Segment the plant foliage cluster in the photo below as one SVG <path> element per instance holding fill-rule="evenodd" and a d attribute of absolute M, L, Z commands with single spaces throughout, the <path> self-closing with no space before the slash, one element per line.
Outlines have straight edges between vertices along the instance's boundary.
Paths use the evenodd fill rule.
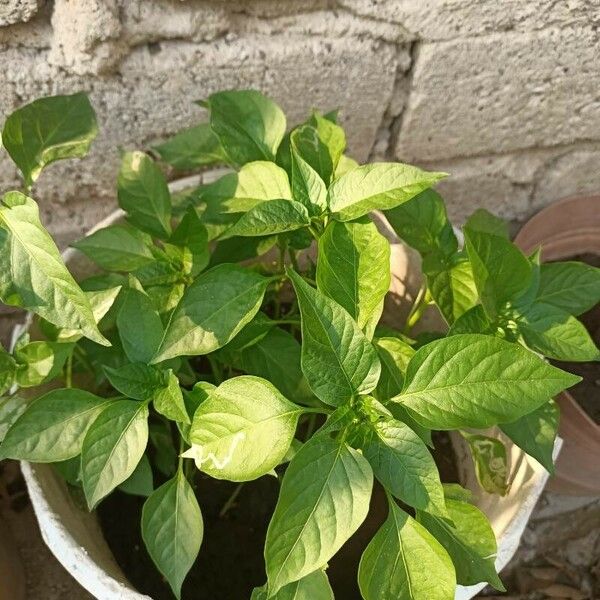
<path fill-rule="evenodd" d="M 597 361 L 598 350 L 576 317 L 599 301 L 600 270 L 574 262 L 541 264 L 539 252 L 527 257 L 509 240 L 507 225 L 483 210 L 471 215 L 464 228 L 464 244 L 459 243 L 434 184 L 446 175 L 398 163 L 358 164 L 345 154 L 346 138 L 335 113 L 315 113 L 290 131 L 281 108 L 257 91 L 224 91 L 202 101 L 210 120 L 179 134 L 148 152 L 124 153 L 116 187 L 125 219 L 97 230 L 73 245 L 99 268 L 77 283 L 41 222 L 31 189 L 44 167 L 57 160 L 85 156 L 97 132 L 95 114 L 85 94 L 43 98 L 21 108 L 5 119 L 2 146 L 23 174 L 23 190 L 5 192 L 0 207 L 0 299 L 35 314 L 33 323 L 9 352 L 0 348 L 0 457 L 52 464 L 82 494 L 90 510 L 116 489 L 145 496 L 140 528 L 149 554 L 177 597 L 203 542 L 202 489 L 196 473 L 240 483 L 266 476 L 281 478 L 279 498 L 269 526 L 264 551 L 267 583 L 253 591 L 252 600 L 332 599 L 326 565 L 366 518 L 375 480 L 386 490 L 390 515 L 363 553 L 357 577 L 364 600 L 452 600 L 456 586 L 487 582 L 502 590 L 494 565 L 496 542 L 489 522 L 461 486 L 442 483 L 432 455 L 432 431 L 460 430 L 470 445 L 481 484 L 487 492 L 505 494 L 510 484 L 505 443 L 508 438 L 550 470 L 559 414 L 553 397 L 579 380 L 544 360 Z M 372 211 L 383 211 L 399 237 L 421 254 L 425 282 L 402 332 L 380 324 L 390 280 L 390 244 L 371 219 Z M 171 195 L 160 163 L 183 173 L 216 163 L 229 167 L 218 180 Z M 413 335 L 412 328 L 430 304 L 438 308 L 448 332 Z"/>

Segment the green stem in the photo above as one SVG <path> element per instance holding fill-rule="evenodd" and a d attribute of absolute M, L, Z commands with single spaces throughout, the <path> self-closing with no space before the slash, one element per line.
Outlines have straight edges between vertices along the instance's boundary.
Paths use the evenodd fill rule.
<path fill-rule="evenodd" d="M 285 274 L 285 261 L 286 245 L 282 243 L 281 243 L 279 244 L 278 245 L 279 251 L 278 272 L 282 274 Z"/>
<path fill-rule="evenodd" d="M 298 319 L 286 318 L 281 318 L 283 319 L 278 319 L 274 320 L 275 323 L 279 325 L 287 324 L 294 325 L 300 325 L 302 320 Z"/>
<path fill-rule="evenodd" d="M 403 333 L 408 334 L 422 316 L 427 307 L 426 296 L 427 298 L 427 284 L 424 282 L 421 287 L 409 313 Z"/>
<path fill-rule="evenodd" d="M 300 269 L 298 264 L 296 251 L 288 246 L 288 254 L 290 258 L 290 261 L 294 270 L 299 273 Z"/>
<path fill-rule="evenodd" d="M 72 388 L 72 378 L 73 356 L 73 352 L 71 352 L 67 359 L 65 373 L 65 383 L 67 388 Z"/>
<path fill-rule="evenodd" d="M 219 513 L 219 518 L 223 518 L 233 505 L 235 501 L 239 495 L 243 487 L 245 482 L 240 482 L 236 487 L 233 492 L 225 503 L 221 509 Z"/>
<path fill-rule="evenodd" d="M 308 229 L 314 239 L 318 241 L 320 237 L 320 233 L 318 232 L 316 228 L 311 225 L 312 226 L 308 226 Z"/>
<path fill-rule="evenodd" d="M 178 471 L 183 473 L 183 459 L 182 455 L 184 451 L 185 446 L 185 442 L 183 438 L 183 437 L 180 436 L 179 450 L 178 461 Z"/>
<path fill-rule="evenodd" d="M 275 289 L 274 314 L 277 319 L 281 316 L 281 290 L 283 286 L 283 279 L 277 282 Z M 285 276 L 285 263 L 286 245 L 280 242 L 279 247 L 279 255 L 278 270 L 280 274 Z"/>

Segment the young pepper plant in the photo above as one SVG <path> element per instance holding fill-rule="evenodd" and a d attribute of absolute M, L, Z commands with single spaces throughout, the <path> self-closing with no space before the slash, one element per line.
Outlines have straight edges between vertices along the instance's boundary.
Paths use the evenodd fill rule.
<path fill-rule="evenodd" d="M 485 265 L 500 263 L 490 243 L 510 244 L 489 217 L 478 216 L 469 223 L 466 254 L 458 245 L 440 197 L 430 188 L 445 175 L 398 163 L 358 164 L 344 154 L 347 140 L 335 113 L 317 114 L 288 131 L 284 111 L 257 91 L 224 91 L 199 103 L 209 110 L 209 120 L 152 149 L 176 170 L 190 170 L 217 163 L 229 168 L 221 178 L 172 197 L 160 166 L 149 154 L 137 151 L 123 154 L 116 192 L 126 218 L 73 244 L 102 271 L 76 284 L 40 221 L 35 202 L 20 192 L 7 192 L 0 208 L 0 298 L 37 314 L 32 341 L 22 335 L 12 352 L 1 352 L 0 457 L 54 464 L 70 485 L 81 488 L 90 510 L 116 489 L 147 497 L 140 519 L 147 552 L 178 598 L 203 541 L 202 497 L 210 492 L 196 474 L 241 483 L 274 474 L 282 479 L 279 497 L 264 541 L 266 584 L 252 592 L 252 599 L 333 598 L 326 571 L 328 562 L 366 519 L 375 479 L 384 487 L 390 515 L 365 550 L 356 576 L 364 600 L 452 600 L 456 586 L 487 582 L 504 589 L 493 564 L 497 545 L 490 524 L 459 485 L 443 485 L 431 451 L 431 432 L 502 426 L 507 434 L 525 419 L 533 426 L 548 407 L 548 399 L 579 381 L 525 347 L 514 323 L 532 319 L 530 305 L 547 304 L 565 310 L 563 293 L 532 259 L 524 259 L 518 283 Z M 42 99 L 9 116 L 3 132 L 4 146 L 23 173 L 26 191 L 49 161 L 83 155 L 96 131 L 93 111 L 84 95 Z M 374 210 L 384 210 L 401 236 L 423 254 L 428 291 L 451 327 L 448 335 L 420 345 L 400 332 L 378 326 L 390 280 L 390 246 L 369 217 Z M 571 280 L 591 294 L 576 307 L 582 310 L 592 301 L 595 273 L 576 267 Z M 41 386 L 34 401 L 19 400 L 20 388 Z M 46 131 L 39 120 L 55 124 L 41 138 L 29 139 L 31 130 Z M 527 451 L 533 454 L 546 443 L 534 436 Z M 47 391 L 43 386 L 54 379 L 64 387 Z M 417 306 L 412 312 L 412 323 L 423 311 Z"/>
<path fill-rule="evenodd" d="M 528 257 L 510 240 L 506 223 L 482 209 L 476 210 L 462 227 L 466 246 L 460 250 L 457 238 L 448 219 L 442 198 L 434 190 L 427 190 L 410 201 L 387 212 L 386 216 L 398 235 L 421 254 L 427 289 L 449 327 L 448 335 L 475 333 L 497 336 L 522 345 L 543 356 L 560 361 L 600 361 L 600 352 L 584 326 L 576 317 L 593 307 L 600 301 L 600 269 L 575 261 L 540 264 L 540 250 Z M 550 399 L 536 410 L 511 423 L 502 423 L 499 427 L 505 435 L 544 466 L 548 471 L 553 472 L 553 449 L 559 421 L 559 409 L 555 402 Z M 505 492 L 508 486 L 506 452 L 501 440 L 485 435 L 464 433 L 472 449 L 481 483 L 488 491 Z"/>

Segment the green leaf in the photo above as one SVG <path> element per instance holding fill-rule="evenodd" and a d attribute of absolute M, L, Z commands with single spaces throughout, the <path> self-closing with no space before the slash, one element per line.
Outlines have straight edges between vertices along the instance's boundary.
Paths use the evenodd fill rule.
<path fill-rule="evenodd" d="M 128 213 L 128 219 L 132 224 L 149 233 L 160 238 L 167 238 L 171 232 L 170 220 L 171 214 L 171 200 L 165 177 L 150 157 L 142 152 L 136 151 L 127 153 L 123 156 L 117 184 L 119 206 Z"/>
<path fill-rule="evenodd" d="M 332 168 L 328 178 L 324 172 L 324 181 L 329 185 L 332 175 L 336 170 L 341 157 L 346 148 L 346 136 L 343 128 L 337 124 L 335 120 L 328 119 L 326 115 L 322 115 L 315 111 L 308 120 L 308 124 L 316 129 L 319 139 L 326 149 L 329 156 Z"/>
<path fill-rule="evenodd" d="M 357 221 L 347 223 L 331 221 L 318 241 L 317 283 L 319 290 L 344 308 L 363 330 L 373 329 L 381 314 L 383 300 L 390 286 L 390 245 L 367 216 Z"/>
<path fill-rule="evenodd" d="M 390 501 L 388 518 L 365 549 L 359 565 L 358 580 L 362 597 L 366 600 L 454 600 L 456 585 L 456 576 L 452 562 L 445 549 L 425 528 L 397 506 L 394 502 Z"/>
<path fill-rule="evenodd" d="M 155 409 L 161 414 L 172 420 L 187 423 L 191 423 L 187 412 L 178 379 L 171 369 L 165 372 L 144 363 L 130 363 L 115 369 L 105 366 L 104 370 L 111 385 L 126 397 L 141 401 L 153 401 Z"/>
<path fill-rule="evenodd" d="M 159 348 L 151 362 L 155 363 L 177 356 L 207 354 L 225 345 L 252 319 L 259 309 L 269 280 L 247 269 L 231 264 L 219 265 L 200 275 L 186 291 L 170 319 Z"/>
<path fill-rule="evenodd" d="M 409 363 L 403 392 L 393 399 L 411 411 L 418 422 L 431 429 L 448 430 L 464 427 L 485 428 L 494 424 L 511 422 L 534 410 L 564 389 L 577 383 L 580 379 L 546 363 L 536 355 L 517 344 L 510 343 L 498 338 L 477 334 L 454 335 L 432 342 L 419 349 Z"/>
<path fill-rule="evenodd" d="M 239 357 L 233 361 L 235 367 L 249 374 L 265 378 L 269 381 L 287 398 L 295 402 L 303 403 L 313 397 L 301 368 L 301 346 L 292 334 L 278 328 L 271 328 L 264 337 L 255 343 L 241 350 Z"/>
<path fill-rule="evenodd" d="M 63 478 L 65 482 L 74 487 L 81 488 L 81 459 L 79 455 L 70 459 L 53 463 L 52 468 Z"/>
<path fill-rule="evenodd" d="M 210 96 L 204 105 L 210 110 L 210 124 L 231 162 L 240 166 L 252 161 L 261 160 L 273 161 L 280 143 L 285 133 L 286 125 L 285 115 L 279 106 L 261 93 L 253 90 L 240 90 L 218 92 Z"/>
<path fill-rule="evenodd" d="M 17 368 L 17 364 L 13 357 L 9 353 L 5 351 L 0 343 L 0 395 L 8 391 L 12 386 L 15 379 Z"/>
<path fill-rule="evenodd" d="M 532 349 L 550 358 L 566 361 L 576 361 L 583 362 L 600 360 L 600 352 L 583 324 L 577 319 L 562 309 L 549 304 L 537 302 L 525 310 L 517 319 L 517 327 L 527 345 Z"/>
<path fill-rule="evenodd" d="M 448 517 L 444 501 L 444 494 L 438 470 L 432 456 L 423 441 L 408 425 L 393 419 L 385 419 L 363 425 L 360 431 L 360 446 L 365 457 L 371 465 L 375 476 L 391 494 L 411 506 L 445 518 Z"/>
<path fill-rule="evenodd" d="M 151 300 L 138 283 L 132 280 L 132 286 L 123 292 L 123 300 L 117 318 L 117 327 L 124 351 L 130 362 L 149 363 L 155 354 L 163 338 L 164 328 L 160 317 Z"/>
<path fill-rule="evenodd" d="M 118 486 L 119 490 L 127 494 L 147 497 L 151 495 L 154 489 L 152 468 L 151 467 L 150 462 L 146 454 L 144 454 L 134 471 L 123 483 Z"/>
<path fill-rule="evenodd" d="M 77 330 L 90 339 L 102 345 L 110 345 L 99 331 L 88 299 L 68 271 L 53 240 L 40 222 L 38 206 L 33 200 L 18 192 L 11 192 L 3 196 L 4 204 L 0 206 L 0 296 L 5 304 L 18 306 L 35 313 L 57 326 Z"/>
<path fill-rule="evenodd" d="M 144 234 L 135 228 L 118 225 L 113 225 L 99 230 L 72 244 L 76 248 L 105 270 L 130 272 L 150 264 L 155 260 L 150 248 L 151 240 Z"/>
<path fill-rule="evenodd" d="M 348 172 L 333 182 L 328 191 L 328 201 L 330 209 L 334 218 L 341 221 L 353 220 L 374 210 L 389 210 L 409 200 L 424 190 L 432 186 L 447 175 L 443 173 L 427 172 L 412 166 L 399 163 L 375 163 L 358 167 Z"/>
<path fill-rule="evenodd" d="M 289 584 L 280 589 L 275 595 L 268 595 L 267 585 L 254 589 L 251 596 L 250 600 L 334 600 L 334 596 L 326 574 L 321 568 L 295 582 Z"/>
<path fill-rule="evenodd" d="M 500 309 L 508 302 L 515 299 L 529 288 L 532 280 L 532 267 L 526 256 L 511 242 L 503 237 L 476 230 L 464 229 L 467 251 L 472 267 L 474 280 L 482 303 L 487 313 L 492 319 L 496 317 Z"/>
<path fill-rule="evenodd" d="M 125 396 L 132 399 L 143 401 L 150 400 L 155 390 L 163 385 L 165 380 L 163 372 L 156 368 L 142 363 L 130 363 L 113 369 L 109 366 L 104 366 L 104 371 L 110 384 L 118 391 Z"/>
<path fill-rule="evenodd" d="M 221 212 L 229 212 L 233 213 L 244 212 L 263 201 L 281 199 L 292 200 L 289 180 L 286 172 L 272 162 L 264 161 L 256 161 L 244 165 L 237 173 L 226 175 L 206 189 L 200 198 L 219 198 L 224 201 L 221 207 Z"/>
<path fill-rule="evenodd" d="M 488 582 L 500 591 L 504 591 L 504 587 L 495 569 L 495 560 L 497 549 L 495 535 L 486 516 L 475 506 L 470 503 L 447 497 L 446 502 L 447 509 L 454 526 L 439 518 L 421 511 L 417 511 L 417 520 L 440 542 L 452 559 L 456 572 L 457 582 L 461 585 L 468 586 L 483 582 Z"/>
<path fill-rule="evenodd" d="M 173 433 L 171 429 L 170 424 L 166 419 L 162 419 L 151 422 L 149 426 L 149 437 L 154 450 L 153 462 L 159 471 L 164 475 L 171 478 L 175 472 L 178 458 L 178 452 L 174 446 Z"/>
<path fill-rule="evenodd" d="M 47 165 L 57 160 L 71 158 L 79 158 L 85 156 L 98 132 L 95 114 L 86 94 L 78 93 L 70 96 L 50 96 L 33 101 L 12 113 L 6 120 L 1 137 L 3 145 L 12 159 L 22 172 L 26 186 L 30 186 L 38 177 L 42 169 Z"/>
<path fill-rule="evenodd" d="M 99 325 L 101 320 L 105 317 L 113 305 L 123 286 L 118 286 L 112 287 L 96 291 L 85 291 L 85 294 L 90 304 L 94 318 Z M 56 331 L 56 340 L 62 343 L 71 342 L 76 342 L 80 340 L 82 336 L 77 331 L 64 328 Z"/>
<path fill-rule="evenodd" d="M 581 314 L 594 307 L 600 300 L 600 269 L 583 263 L 575 262 L 557 262 L 540 265 L 540 281 L 536 300 L 545 304 L 549 304 L 562 309 L 575 316 Z"/>
<path fill-rule="evenodd" d="M 292 194 L 294 198 L 308 209 L 311 215 L 318 216 L 322 214 L 327 208 L 327 188 L 323 180 L 317 172 L 301 155 L 297 147 L 296 138 L 300 132 L 294 132 L 291 137 L 290 145 L 291 151 L 291 180 Z"/>
<path fill-rule="evenodd" d="M 102 410 L 87 431 L 81 448 L 83 488 L 90 511 L 108 494 L 131 476 L 142 457 L 148 441 L 148 409 L 146 404 L 130 400 L 116 400 Z"/>
<path fill-rule="evenodd" d="M 191 446 L 190 431 L 191 433 L 191 424 L 196 411 L 201 403 L 205 401 L 216 387 L 214 384 L 208 382 L 198 381 L 190 391 L 184 390 L 184 401 L 187 412 L 189 418 L 189 422 L 178 421 L 177 425 L 183 439 Z"/>
<path fill-rule="evenodd" d="M 60 374 L 64 364 L 73 349 L 73 344 L 37 341 L 29 343 L 15 351 L 15 358 L 18 364 L 16 376 L 17 384 L 21 387 L 32 387 L 51 380 Z"/>
<path fill-rule="evenodd" d="M 183 273 L 195 277 L 207 266 L 209 261 L 208 236 L 207 230 L 194 207 L 190 207 L 185 214 L 169 240 L 169 244 L 174 245 L 178 250 L 176 255 L 181 264 Z"/>
<path fill-rule="evenodd" d="M 226 156 L 217 137 L 208 123 L 202 123 L 196 126 L 183 130 L 163 143 L 153 147 L 154 151 L 158 153 L 161 159 L 180 171 L 191 171 L 204 166 L 222 162 L 226 162 Z"/>
<path fill-rule="evenodd" d="M 169 419 L 177 422 L 190 423 L 191 421 L 186 409 L 182 393 L 177 377 L 170 368 L 164 375 L 166 381 L 164 385 L 156 389 L 152 397 L 154 406 L 157 412 L 163 415 Z"/>
<path fill-rule="evenodd" d="M 209 240 L 217 237 L 233 224 L 239 217 L 238 213 L 244 213 L 263 201 L 278 199 L 292 199 L 287 172 L 270 161 L 256 161 L 245 165 L 236 173 L 228 173 L 216 181 L 201 188 L 197 202 L 206 205 L 201 218 L 206 225 L 209 233 Z"/>
<path fill-rule="evenodd" d="M 378 399 L 383 402 L 396 419 L 408 425 L 427 445 L 431 445 L 431 432 L 417 423 L 409 411 L 397 403 L 386 402 L 401 392 L 404 382 L 404 376 L 409 362 L 415 352 L 414 348 L 398 338 L 390 337 L 382 337 L 373 341 L 381 363 L 381 375 L 375 393 Z"/>
<path fill-rule="evenodd" d="M 180 470 L 175 476 L 157 489 L 146 501 L 143 506 L 141 527 L 144 543 L 155 565 L 168 581 L 175 596 L 180 599 L 182 583 L 195 561 L 201 546 L 204 530 L 202 516 L 193 489 Z"/>
<path fill-rule="evenodd" d="M 231 357 L 232 353 L 241 351 L 249 347 L 253 346 L 265 337 L 273 328 L 277 326 L 277 322 L 272 320 L 264 312 L 258 312 L 252 320 L 220 351 L 219 356 L 227 354 L 227 361 Z"/>
<path fill-rule="evenodd" d="M 4 440 L 7 432 L 17 419 L 19 417 L 23 414 L 27 407 L 26 401 L 19 396 L 13 395 L 14 396 L 0 397 L 0 443 Z M 0 457 L 3 453 L 3 447 L 0 445 Z"/>
<path fill-rule="evenodd" d="M 340 305 L 306 283 L 297 273 L 288 268 L 287 273 L 295 288 L 302 317 L 302 369 L 311 388 L 317 397 L 325 403 L 335 406 L 345 403 L 356 394 L 366 394 L 376 388 L 381 368 L 376 351 L 351 317 Z"/>
<path fill-rule="evenodd" d="M 324 183 L 326 187 L 330 182 L 334 171 L 334 167 L 331 154 L 327 146 L 321 138 L 317 129 L 313 126 L 308 124 L 299 127 L 293 131 L 290 137 L 290 147 L 292 154 L 292 177 L 293 171 L 294 151 L 296 156 L 302 159 Z"/>
<path fill-rule="evenodd" d="M 453 323 L 448 332 L 448 336 L 460 334 L 473 333 L 480 333 L 493 334 L 497 329 L 487 315 L 482 305 L 478 304 L 464 313 Z"/>
<path fill-rule="evenodd" d="M 469 445 L 473 459 L 477 478 L 482 488 L 487 492 L 491 494 L 497 494 L 504 496 L 508 490 L 508 462 L 506 448 L 500 440 L 484 435 L 461 432 L 463 436 L 467 441 Z"/>
<path fill-rule="evenodd" d="M 224 239 L 235 236 L 248 237 L 271 235 L 296 230 L 310 225 L 310 216 L 304 205 L 292 200 L 279 199 L 261 202 L 242 215 L 238 221 L 219 238 Z"/>
<path fill-rule="evenodd" d="M 280 494 L 266 537 L 265 556 L 269 593 L 273 595 L 286 585 L 298 580 L 326 564 L 359 527 L 368 513 L 373 477 L 369 464 L 361 454 L 341 441 L 332 439 L 325 435 L 317 435 L 309 440 L 292 459 L 283 478 Z"/>
<path fill-rule="evenodd" d="M 359 163 L 355 160 L 348 156 L 343 154 L 340 158 L 338 165 L 333 175 L 333 179 L 337 179 L 346 173 L 358 167 Z"/>
<path fill-rule="evenodd" d="M 198 468 L 215 478 L 233 481 L 249 481 L 265 475 L 281 462 L 291 445 L 302 408 L 290 402 L 268 381 L 254 376 L 239 376 L 228 380 L 218 386 L 198 408 L 195 413 L 190 433 L 192 448 L 183 455 L 194 459 Z"/>
<path fill-rule="evenodd" d="M 433 254 L 447 257 L 451 256 L 458 251 L 458 242 L 448 218 L 445 205 L 441 196 L 434 189 L 427 189 L 406 202 L 385 212 L 386 218 L 398 236 L 422 255 Z"/>
<path fill-rule="evenodd" d="M 113 401 L 100 398 L 83 390 L 73 389 L 58 389 L 49 392 L 33 401 L 9 429 L 0 448 L 0 457 L 44 463 L 62 461 L 76 456 L 81 452 L 84 436 L 89 427 L 103 409 Z"/>
<path fill-rule="evenodd" d="M 485 209 L 478 209 L 473 213 L 472 213 L 465 223 L 464 228 L 472 231 L 476 231 L 490 234 L 504 238 L 508 240 L 509 236 L 508 223 L 504 220 L 497 217 Z"/>
<path fill-rule="evenodd" d="M 555 401 L 551 400 L 534 411 L 523 416 L 514 422 L 502 424 L 500 428 L 512 441 L 529 455 L 536 459 L 549 473 L 554 474 L 553 452 L 555 441 L 558 431 L 560 412 L 559 408 Z"/>
<path fill-rule="evenodd" d="M 376 389 L 378 398 L 383 401 L 387 400 L 400 393 L 403 387 L 404 381 L 404 376 L 409 362 L 416 351 L 410 345 L 397 338 L 391 337 L 382 337 L 376 339 L 374 342 L 381 364 L 381 375 Z"/>
<path fill-rule="evenodd" d="M 256 258 L 263 255 L 274 247 L 279 239 L 277 235 L 261 237 L 229 238 L 219 241 L 216 245 L 210 258 L 210 267 L 225 263 L 236 263 Z"/>
<path fill-rule="evenodd" d="M 447 323 L 451 325 L 460 317 L 477 303 L 478 295 L 470 262 L 463 255 L 456 254 L 451 257 L 441 261 L 434 255 L 426 256 L 422 263 L 422 267 L 427 279 L 429 291 L 439 309 Z"/>

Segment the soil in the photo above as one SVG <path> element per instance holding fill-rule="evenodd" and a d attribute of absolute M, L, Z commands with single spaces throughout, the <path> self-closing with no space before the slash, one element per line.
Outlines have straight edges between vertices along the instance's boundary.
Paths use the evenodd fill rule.
<path fill-rule="evenodd" d="M 274 477 L 266 476 L 255 481 L 244 484 L 233 505 L 224 516 L 219 516 L 222 509 L 239 484 L 212 479 L 201 474 L 197 480 L 196 492 L 204 520 L 204 538 L 198 559 L 184 582 L 182 595 L 183 599 L 212 600 L 223 597 L 232 600 L 248 600 L 253 588 L 262 585 L 266 579 L 263 556 L 263 550 L 267 527 L 276 503 L 280 484 Z M 145 549 L 141 536 L 139 524 L 143 500 L 117 491 L 100 504 L 98 514 L 107 541 L 118 563 L 136 588 L 156 600 L 172 600 L 172 595 L 166 583 L 157 571 Z M 356 577 L 361 554 L 387 516 L 387 504 L 382 488 L 376 483 L 368 516 L 364 523 L 329 563 L 328 575 L 336 596 L 345 600 L 361 600 Z M 458 476 L 449 435 L 443 433 L 434 433 L 434 456 L 444 482 L 458 482 Z"/>
<path fill-rule="evenodd" d="M 595 422 L 600 424 L 600 362 L 561 362 L 555 361 L 560 368 L 583 377 L 583 380 L 578 384 L 568 390 L 582 408 Z M 600 348 L 600 304 L 579 317 L 595 342 Z M 571 259 L 580 261 L 596 267 L 600 267 L 600 255 L 579 255 Z"/>

